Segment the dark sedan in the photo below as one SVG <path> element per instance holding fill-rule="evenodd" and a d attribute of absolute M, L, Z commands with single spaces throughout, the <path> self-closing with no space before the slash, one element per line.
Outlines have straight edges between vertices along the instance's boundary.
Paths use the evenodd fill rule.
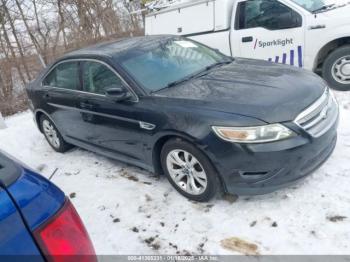
<path fill-rule="evenodd" d="M 239 194 L 260 194 L 270 192 L 301 179 L 319 167 L 331 154 L 336 144 L 338 116 L 338 105 L 324 81 L 314 74 L 303 70 L 267 62 L 237 58 L 233 59 L 194 41 L 174 36 L 149 36 L 126 39 L 98 45 L 67 54 L 43 71 L 38 78 L 26 87 L 38 126 L 54 150 L 63 152 L 75 145 L 140 167 L 167 176 L 171 184 L 183 195 L 193 200 L 206 201 L 221 191 Z"/>

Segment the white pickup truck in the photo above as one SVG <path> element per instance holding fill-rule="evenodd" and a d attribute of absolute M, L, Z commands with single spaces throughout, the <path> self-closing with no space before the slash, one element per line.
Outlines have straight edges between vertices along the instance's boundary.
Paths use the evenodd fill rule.
<path fill-rule="evenodd" d="M 219 50 L 227 55 L 259 59 L 302 67 L 318 73 L 334 88 L 340 90 L 350 90 L 350 2 L 341 0 L 194 0 L 168 6 L 152 12 L 147 15 L 145 21 L 145 35 L 164 34 L 173 34 L 186 36 Z"/>

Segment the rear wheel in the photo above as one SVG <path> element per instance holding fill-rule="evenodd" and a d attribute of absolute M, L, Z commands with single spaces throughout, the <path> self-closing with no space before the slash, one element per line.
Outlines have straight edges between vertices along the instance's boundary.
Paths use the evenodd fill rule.
<path fill-rule="evenodd" d="M 54 124 L 47 116 L 43 115 L 40 118 L 40 126 L 43 133 L 50 146 L 56 151 L 61 153 L 65 152 L 71 148 L 72 147 L 70 144 L 66 143 Z"/>
<path fill-rule="evenodd" d="M 198 149 L 190 143 L 177 139 L 173 139 L 164 144 L 161 154 L 161 161 L 162 167 L 169 181 L 179 193 L 188 198 L 195 201 L 204 202 L 209 201 L 220 189 L 220 183 L 218 175 L 214 168 L 206 156 Z"/>
<path fill-rule="evenodd" d="M 342 91 L 350 91 L 350 46 L 348 45 L 339 48 L 334 51 L 328 56 L 324 62 L 323 69 L 322 73 L 325 80 L 327 81 L 331 88 Z"/>

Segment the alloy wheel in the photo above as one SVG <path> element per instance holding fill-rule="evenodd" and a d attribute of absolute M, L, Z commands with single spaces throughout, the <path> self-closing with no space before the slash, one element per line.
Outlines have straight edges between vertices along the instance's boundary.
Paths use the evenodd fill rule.
<path fill-rule="evenodd" d="M 51 145 L 55 148 L 59 148 L 60 146 L 60 140 L 58 136 L 57 132 L 55 128 L 49 121 L 45 119 L 42 123 L 43 129 L 44 132 L 47 139 Z"/>
<path fill-rule="evenodd" d="M 166 159 L 166 163 L 168 171 L 172 180 L 184 191 L 189 194 L 194 195 L 200 195 L 206 190 L 208 181 L 206 172 L 197 158 L 190 153 L 184 150 L 173 150 L 168 153 Z"/>

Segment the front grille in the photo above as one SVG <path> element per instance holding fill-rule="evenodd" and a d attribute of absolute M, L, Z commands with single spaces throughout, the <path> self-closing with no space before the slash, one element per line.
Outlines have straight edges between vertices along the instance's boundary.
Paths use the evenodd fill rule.
<path fill-rule="evenodd" d="M 330 92 L 328 87 L 321 97 L 314 103 L 306 109 L 296 118 L 295 122 L 307 132 L 314 137 L 318 137 L 322 135 L 328 131 L 337 120 L 338 114 L 338 105 L 333 96 Z"/>

